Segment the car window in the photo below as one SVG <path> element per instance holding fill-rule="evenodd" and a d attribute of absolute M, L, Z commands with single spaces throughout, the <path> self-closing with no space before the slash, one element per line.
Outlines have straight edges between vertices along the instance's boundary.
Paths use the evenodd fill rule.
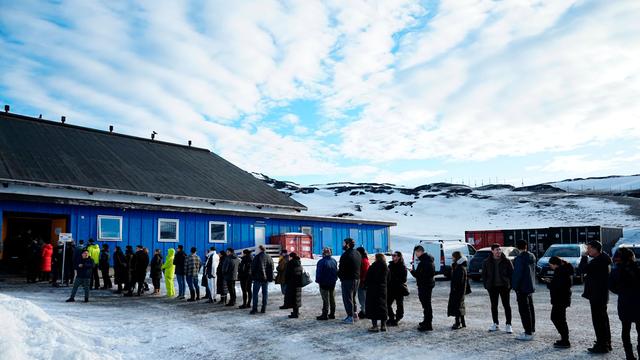
<path fill-rule="evenodd" d="M 548 249 L 544 255 L 544 257 L 550 257 L 554 256 L 561 257 L 580 257 L 580 249 L 576 247 L 552 247 Z"/>
<path fill-rule="evenodd" d="M 489 251 L 476 251 L 475 255 L 473 256 L 475 260 L 476 259 L 484 259 L 490 256 L 491 252 Z"/>
<path fill-rule="evenodd" d="M 476 251 L 474 247 L 468 244 L 467 245 L 470 257 L 471 256 L 472 256 L 476 254 Z"/>
<path fill-rule="evenodd" d="M 519 254 L 519 250 L 517 249 L 512 249 L 507 256 L 512 257 L 517 257 Z"/>

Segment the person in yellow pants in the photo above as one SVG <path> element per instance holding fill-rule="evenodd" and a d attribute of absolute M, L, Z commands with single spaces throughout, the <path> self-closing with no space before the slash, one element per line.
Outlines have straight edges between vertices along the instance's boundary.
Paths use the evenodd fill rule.
<path fill-rule="evenodd" d="M 175 265 L 173 265 L 174 257 L 175 253 L 175 249 L 170 248 L 167 255 L 164 263 L 162 269 L 164 272 L 166 292 L 166 297 L 171 297 L 175 296 L 174 280 L 175 276 Z"/>

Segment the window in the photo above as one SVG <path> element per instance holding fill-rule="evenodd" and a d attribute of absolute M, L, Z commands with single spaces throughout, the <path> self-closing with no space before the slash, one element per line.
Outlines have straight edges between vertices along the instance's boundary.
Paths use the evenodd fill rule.
<path fill-rule="evenodd" d="M 158 219 L 158 242 L 178 242 L 179 220 L 175 219 Z"/>
<path fill-rule="evenodd" d="M 227 243 L 227 222 L 209 221 L 209 243 Z"/>
<path fill-rule="evenodd" d="M 99 240 L 104 241 L 122 241 L 122 216 L 116 216 L 98 215 L 98 236 Z"/>
<path fill-rule="evenodd" d="M 301 232 L 308 235 L 312 236 L 312 227 L 310 226 L 302 226 L 301 228 Z"/>

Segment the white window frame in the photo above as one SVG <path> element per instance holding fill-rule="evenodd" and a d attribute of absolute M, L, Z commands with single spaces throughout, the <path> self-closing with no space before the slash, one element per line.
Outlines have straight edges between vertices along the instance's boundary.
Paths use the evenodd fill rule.
<path fill-rule="evenodd" d="M 313 232 L 313 230 L 312 226 L 301 226 L 301 233 L 305 233 L 306 228 L 307 229 L 309 230 L 309 234 L 308 235 L 312 236 Z"/>
<path fill-rule="evenodd" d="M 180 223 L 179 219 L 162 218 L 158 218 L 158 232 L 157 236 L 158 242 L 179 242 L 179 225 Z M 161 236 L 161 223 L 163 222 L 172 222 L 176 224 L 176 238 L 174 239 L 162 239 Z"/>
<path fill-rule="evenodd" d="M 209 243 L 227 243 L 228 235 L 228 226 L 227 222 L 223 221 L 209 221 L 208 230 L 208 237 Z M 211 229 L 211 225 L 224 225 L 224 239 L 222 240 L 212 240 L 211 237 L 212 233 Z"/>
<path fill-rule="evenodd" d="M 123 217 L 121 216 L 105 215 L 99 215 L 97 216 L 98 234 L 98 240 L 103 241 L 122 241 L 123 235 Z M 104 219 L 115 220 L 119 220 L 119 234 L 120 236 L 118 238 L 102 237 L 101 224 L 101 220 Z"/>

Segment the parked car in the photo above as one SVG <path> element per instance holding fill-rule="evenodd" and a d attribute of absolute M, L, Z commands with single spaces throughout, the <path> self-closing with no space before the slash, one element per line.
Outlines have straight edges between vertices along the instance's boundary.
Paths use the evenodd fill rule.
<path fill-rule="evenodd" d="M 448 278 L 450 278 L 452 261 L 452 253 L 459 250 L 461 254 L 469 258 L 477 252 L 472 245 L 466 243 L 461 240 L 420 240 L 416 245 L 421 245 L 429 255 L 433 256 L 436 274 L 441 274 Z M 419 263 L 419 261 L 416 257 L 414 252 L 412 259 L 412 268 L 415 269 Z"/>
<path fill-rule="evenodd" d="M 482 267 L 483 263 L 488 257 L 492 255 L 491 248 L 489 247 L 478 249 L 471 259 L 469 263 L 468 271 L 468 275 L 472 280 L 476 281 L 480 281 L 481 277 Z M 505 247 L 501 247 L 503 252 L 512 263 L 519 252 L 515 247 Z"/>
<path fill-rule="evenodd" d="M 621 244 L 614 248 L 614 253 L 612 257 L 614 260 L 614 264 L 616 258 L 618 254 L 618 249 L 623 248 L 628 248 L 632 250 L 634 252 L 636 264 L 640 265 L 640 244 Z"/>
<path fill-rule="evenodd" d="M 547 278 L 552 278 L 554 271 L 549 266 L 549 259 L 553 256 L 559 257 L 571 264 L 574 268 L 575 273 L 574 274 L 576 280 L 581 280 L 581 275 L 579 271 L 578 266 L 583 255 L 586 255 L 587 247 L 585 244 L 552 244 L 538 261 L 537 263 L 536 270 L 538 279 Z"/>

